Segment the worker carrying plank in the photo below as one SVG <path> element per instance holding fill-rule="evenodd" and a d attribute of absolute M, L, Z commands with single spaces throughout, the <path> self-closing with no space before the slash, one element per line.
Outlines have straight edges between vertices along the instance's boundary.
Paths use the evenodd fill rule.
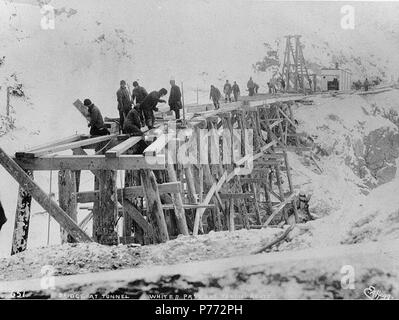
<path fill-rule="evenodd" d="M 145 120 L 145 124 L 147 125 L 148 129 L 153 129 L 154 127 L 155 120 L 154 111 L 158 111 L 157 104 L 160 103 L 166 103 L 166 101 L 160 98 L 164 96 L 169 92 L 164 88 L 160 89 L 162 90 L 156 91 L 152 91 L 144 100 L 141 104 L 140 106 L 144 114 Z"/>
<path fill-rule="evenodd" d="M 85 99 L 84 102 L 84 106 L 88 108 L 88 112 L 90 121 L 88 125 L 91 129 L 90 130 L 90 135 L 93 136 L 100 136 L 109 135 L 110 133 L 106 127 L 104 123 L 102 115 L 98 107 L 93 104 L 90 99 Z"/>

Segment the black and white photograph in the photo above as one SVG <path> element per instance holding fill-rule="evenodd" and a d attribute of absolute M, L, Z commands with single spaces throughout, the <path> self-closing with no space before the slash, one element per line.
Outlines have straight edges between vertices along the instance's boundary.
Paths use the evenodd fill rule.
<path fill-rule="evenodd" d="M 148 319 L 185 318 L 206 316 L 250 317 L 244 301 L 285 300 L 398 300 L 399 294 L 399 1 L 167 0 L 0 0 L 0 300 L 123 301 L 132 306 L 151 303 Z"/>

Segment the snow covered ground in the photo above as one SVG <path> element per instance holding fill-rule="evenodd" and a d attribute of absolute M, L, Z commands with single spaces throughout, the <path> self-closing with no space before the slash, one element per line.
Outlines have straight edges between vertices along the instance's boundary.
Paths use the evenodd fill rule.
<path fill-rule="evenodd" d="M 237 81 L 242 88 L 251 74 L 263 90 L 269 74 L 253 73 L 252 64 L 264 57 L 267 43 L 282 50 L 283 35 L 296 33 L 303 34 L 305 58 L 327 68 L 337 61 L 353 71 L 353 78 L 378 75 L 397 79 L 399 74 L 399 58 L 391 53 L 399 50 L 398 23 L 399 3 L 356 3 L 356 26 L 354 30 L 340 29 L 340 3 L 292 3 L 231 0 L 211 1 L 177 0 L 157 1 L 53 0 L 56 9 L 55 30 L 42 30 L 40 26 L 41 14 L 35 1 L 0 1 L 0 56 L 6 56 L 0 68 L 0 146 L 10 153 L 78 132 L 87 132 L 85 120 L 70 104 L 77 98 L 89 97 L 102 108 L 106 116 L 117 117 L 115 95 L 120 79 L 138 80 L 149 90 L 167 87 L 170 77 L 184 83 L 186 103 L 195 102 L 198 87 L 200 102 L 207 102 L 209 83 L 221 87 L 226 78 Z M 315 156 L 324 173 L 319 172 L 307 157 L 289 153 L 295 188 L 312 194 L 310 212 L 321 218 L 296 228 L 287 241 L 274 250 L 296 250 L 302 248 L 322 248 L 344 244 L 395 239 L 399 237 L 399 204 L 397 194 L 399 179 L 396 168 L 399 151 L 398 127 L 375 110 L 399 109 L 399 89 L 369 96 L 347 95 L 313 97 L 314 105 L 300 105 L 294 111 L 302 130 L 312 136 L 321 152 Z M 20 256 L 0 261 L 0 270 L 5 279 L 20 279 L 22 273 L 28 277 L 37 277 L 43 264 L 54 264 L 64 274 L 71 274 L 157 264 L 165 264 L 238 256 L 273 238 L 280 231 L 275 229 L 215 233 L 195 238 L 183 237 L 162 245 L 145 248 L 105 248 L 96 244 L 32 249 L 47 245 L 47 215 L 43 213 L 32 216 L 28 251 Z M 0 233 L 0 257 L 9 257 L 11 239 L 18 186 L 4 170 L 0 167 L 0 196 L 9 220 Z M 25 97 L 12 97 L 11 122 L 5 115 L 5 86 L 22 83 Z M 50 192 L 50 173 L 36 173 L 35 178 L 45 191 Z M 50 244 L 59 244 L 58 225 L 52 220 Z M 82 188 L 89 190 L 92 186 L 91 175 L 82 175 Z M 34 202 L 32 212 L 36 213 L 44 210 Z M 57 194 L 55 171 L 51 191 Z M 83 262 L 81 252 L 92 253 Z M 251 16 L 250 24 L 243 16 Z"/>

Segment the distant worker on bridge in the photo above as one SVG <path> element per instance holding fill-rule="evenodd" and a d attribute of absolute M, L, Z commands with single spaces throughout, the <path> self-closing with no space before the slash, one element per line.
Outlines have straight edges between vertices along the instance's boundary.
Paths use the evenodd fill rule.
<path fill-rule="evenodd" d="M 123 126 L 124 119 L 132 108 L 132 103 L 129 92 L 126 87 L 126 81 L 121 79 L 120 83 L 120 87 L 116 94 L 117 96 L 118 107 L 120 122 L 120 130 L 121 128 L 122 130 Z"/>
<path fill-rule="evenodd" d="M 160 89 L 162 90 L 156 91 L 152 91 L 144 100 L 141 104 L 140 106 L 144 114 L 145 120 L 145 124 L 147 125 L 148 129 L 153 129 L 154 127 L 155 120 L 154 111 L 158 111 L 157 104 L 160 103 L 166 103 L 166 101 L 161 99 L 161 97 L 165 96 L 167 94 L 167 90 L 164 88 Z"/>
<path fill-rule="evenodd" d="M 367 78 L 366 78 L 364 82 L 364 87 L 365 91 L 368 91 L 370 83 L 369 82 Z"/>
<path fill-rule="evenodd" d="M 213 102 L 215 109 L 219 109 L 220 108 L 219 101 L 221 97 L 221 94 L 218 88 L 217 88 L 213 85 L 211 85 L 210 94 L 210 98 Z"/>
<path fill-rule="evenodd" d="M 171 111 L 174 111 L 176 119 L 176 120 L 180 120 L 180 109 L 182 109 L 182 100 L 181 102 L 182 95 L 179 86 L 175 85 L 175 80 L 170 80 L 170 82 L 171 88 L 168 102 Z"/>
<path fill-rule="evenodd" d="M 228 101 L 231 102 L 231 99 L 232 87 L 228 80 L 227 79 L 223 89 L 225 96 L 225 102 L 227 103 Z"/>
<path fill-rule="evenodd" d="M 110 133 L 106 127 L 104 123 L 102 115 L 98 107 L 93 104 L 90 99 L 85 99 L 84 102 L 84 107 L 85 105 L 88 109 L 88 110 L 90 121 L 88 125 L 91 129 L 90 130 L 90 135 L 93 136 L 100 136 L 109 135 Z"/>
<path fill-rule="evenodd" d="M 234 95 L 234 101 L 237 102 L 238 100 L 239 95 L 240 97 L 240 89 L 237 83 L 236 82 L 235 80 L 234 83 L 232 87 L 233 97 Z"/>
<path fill-rule="evenodd" d="M 254 94 L 258 94 L 259 86 L 257 83 L 254 83 Z"/>
<path fill-rule="evenodd" d="M 139 113 L 141 122 L 142 122 L 143 127 L 145 125 L 145 121 L 143 112 L 140 106 L 148 94 L 148 93 L 144 87 L 140 86 L 138 82 L 136 81 L 133 82 L 132 102 L 133 103 L 137 106 L 136 111 Z"/>
<path fill-rule="evenodd" d="M 247 87 L 249 92 L 249 96 L 253 96 L 254 95 L 255 85 L 252 79 L 252 77 L 250 77 L 249 82 L 248 80 Z"/>

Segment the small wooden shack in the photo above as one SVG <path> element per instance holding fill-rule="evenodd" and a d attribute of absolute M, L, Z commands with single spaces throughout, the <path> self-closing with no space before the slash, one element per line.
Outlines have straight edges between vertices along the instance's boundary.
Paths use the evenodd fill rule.
<path fill-rule="evenodd" d="M 331 69 L 323 68 L 321 71 L 321 91 L 346 91 L 351 89 L 351 73 L 349 70 L 336 68 L 337 69 Z"/>

